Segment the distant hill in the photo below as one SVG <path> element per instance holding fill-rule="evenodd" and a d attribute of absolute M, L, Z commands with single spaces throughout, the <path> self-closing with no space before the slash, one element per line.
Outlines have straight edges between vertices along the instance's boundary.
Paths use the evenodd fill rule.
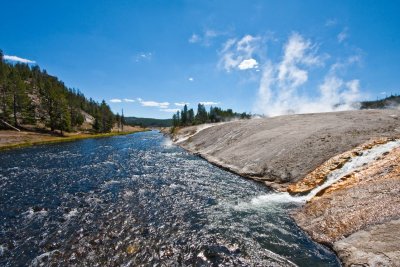
<path fill-rule="evenodd" d="M 370 101 L 365 101 L 361 102 L 361 106 L 360 109 L 381 109 L 397 107 L 400 105 L 400 95 L 392 95 L 390 96 L 380 100 Z"/>
<path fill-rule="evenodd" d="M 85 129 L 90 129 L 96 132 L 110 132 L 113 126 L 116 121 L 116 117 L 104 100 L 100 103 L 86 97 L 78 90 L 67 87 L 58 77 L 49 75 L 46 71 L 41 69 L 38 65 L 31 65 L 19 63 L 14 64 L 4 59 L 2 51 L 0 49 L 0 129 L 19 128 L 23 129 L 27 126 L 55 131 L 67 132 Z"/>
<path fill-rule="evenodd" d="M 163 119 L 147 118 L 129 117 L 125 117 L 125 123 L 128 125 L 133 125 L 131 126 L 138 125 L 145 127 L 168 127 L 172 126 L 172 119 Z"/>

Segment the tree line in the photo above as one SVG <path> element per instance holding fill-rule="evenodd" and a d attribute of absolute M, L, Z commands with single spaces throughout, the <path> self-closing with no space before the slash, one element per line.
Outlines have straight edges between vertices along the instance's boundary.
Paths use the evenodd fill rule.
<path fill-rule="evenodd" d="M 247 119 L 251 118 L 251 114 L 245 113 L 247 112 L 239 113 L 235 112 L 231 109 L 224 110 L 219 107 L 215 107 L 211 106 L 208 112 L 204 105 L 200 103 L 198 105 L 196 115 L 192 108 L 188 109 L 187 105 L 184 106 L 182 110 L 173 115 L 172 119 L 173 123 L 173 127 L 196 125 L 200 124 L 209 123 L 214 123 L 228 121 L 234 119 Z"/>
<path fill-rule="evenodd" d="M 115 122 L 119 123 L 123 122 L 123 116 L 116 117 L 104 100 L 100 104 L 92 99 L 88 99 L 78 90 L 66 87 L 65 84 L 56 77 L 49 75 L 46 70 L 42 70 L 36 65 L 32 66 L 20 63 L 12 64 L 5 61 L 1 49 L 0 52 L 0 128 L 6 128 L 8 124 L 20 129 L 24 125 L 31 125 L 48 127 L 52 131 L 72 131 L 82 125 L 85 119 L 84 112 L 94 117 L 93 130 L 97 132 L 110 132 Z"/>
<path fill-rule="evenodd" d="M 391 94 L 391 95 L 386 97 L 382 99 L 378 99 L 373 101 L 364 101 L 360 103 L 360 109 L 382 109 L 394 107 L 398 107 L 400 104 L 400 95 L 395 94 Z"/>

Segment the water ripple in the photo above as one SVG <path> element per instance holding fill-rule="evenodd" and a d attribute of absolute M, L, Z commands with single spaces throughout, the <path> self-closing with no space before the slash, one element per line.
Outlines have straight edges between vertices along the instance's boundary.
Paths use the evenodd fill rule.
<path fill-rule="evenodd" d="M 214 266 L 221 265 L 256 266 L 340 266 L 332 252 L 313 242 L 293 223 L 288 214 L 296 205 L 292 203 L 277 203 L 249 209 L 245 206 L 258 196 L 272 194 L 266 187 L 222 170 L 175 146 L 157 132 L 148 132 L 131 135 L 80 141 L 69 143 L 33 147 L 0 153 L 0 266 L 32 265 L 117 266 Z"/>

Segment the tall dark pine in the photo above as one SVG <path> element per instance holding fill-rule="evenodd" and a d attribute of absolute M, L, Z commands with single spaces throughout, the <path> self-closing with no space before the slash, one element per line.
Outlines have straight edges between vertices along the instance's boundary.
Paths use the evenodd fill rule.
<path fill-rule="evenodd" d="M 125 121 L 124 112 L 122 108 L 122 112 L 120 120 L 121 120 L 121 129 L 123 132 L 124 128 Z"/>
<path fill-rule="evenodd" d="M 185 126 L 187 125 L 188 121 L 188 109 L 186 104 L 185 104 L 183 109 L 181 113 L 181 124 Z"/>
<path fill-rule="evenodd" d="M 188 112 L 188 125 L 192 125 L 194 122 L 194 110 L 192 109 L 191 108 Z"/>

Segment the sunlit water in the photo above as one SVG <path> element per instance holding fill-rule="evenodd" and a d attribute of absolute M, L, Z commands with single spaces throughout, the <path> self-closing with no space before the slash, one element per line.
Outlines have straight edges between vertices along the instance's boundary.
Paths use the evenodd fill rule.
<path fill-rule="evenodd" d="M 218 265 L 255 266 L 340 266 L 335 255 L 324 247 L 313 242 L 297 227 L 288 214 L 299 204 L 291 202 L 257 201 L 257 197 L 270 194 L 268 188 L 220 169 L 172 144 L 158 132 L 146 132 L 132 135 L 80 141 L 0 152 L 0 266 L 48 265 L 105 266 L 214 266 Z"/>

